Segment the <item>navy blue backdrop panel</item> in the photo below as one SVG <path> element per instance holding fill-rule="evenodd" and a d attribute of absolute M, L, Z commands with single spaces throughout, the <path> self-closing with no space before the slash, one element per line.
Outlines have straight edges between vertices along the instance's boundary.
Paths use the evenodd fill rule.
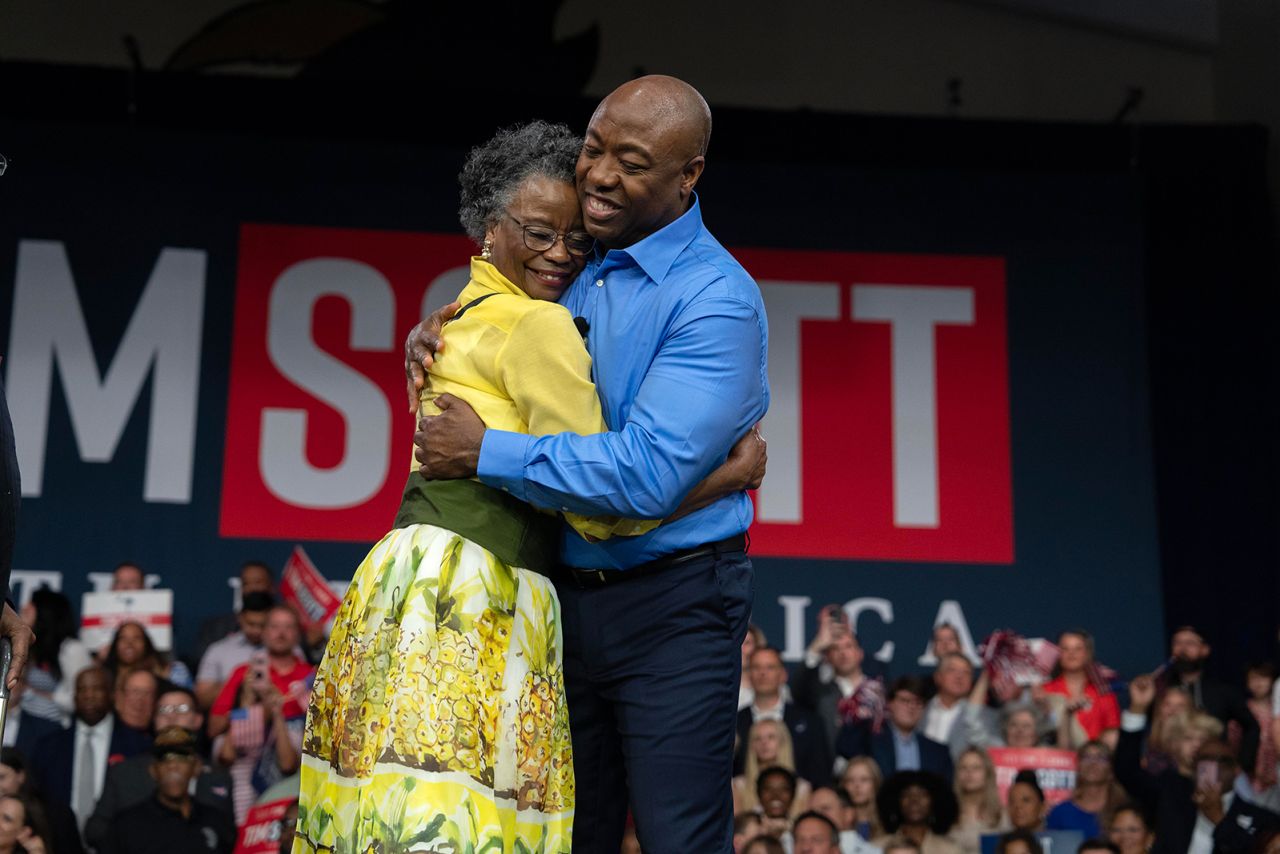
<path fill-rule="evenodd" d="M 1128 177 L 1100 172 L 1069 175 L 852 167 L 832 151 L 803 166 L 747 157 L 712 161 L 700 187 L 703 219 L 763 284 L 771 317 L 771 466 L 753 535 L 757 582 L 754 619 L 793 661 L 812 633 L 818 607 L 845 603 L 868 647 L 895 673 L 916 671 L 932 624 L 957 621 L 974 642 L 1001 626 L 1042 637 L 1077 624 L 1096 632 L 1100 659 L 1129 674 L 1158 663 L 1163 645 L 1143 320 L 1142 211 L 1138 189 Z M 22 597 L 46 580 L 77 599 L 120 560 L 134 560 L 175 592 L 178 650 L 189 648 L 201 619 L 232 607 L 231 579 L 242 561 L 262 558 L 279 569 L 296 543 L 335 582 L 346 578 L 391 517 L 408 462 L 412 419 L 405 413 L 398 342 L 425 305 L 456 287 L 469 250 L 455 219 L 460 149 L 16 123 L 5 129 L 5 152 L 15 163 L 0 185 L 0 351 L 16 424 L 26 494 L 15 562 Z M 320 352 L 314 376 L 299 360 Z"/>

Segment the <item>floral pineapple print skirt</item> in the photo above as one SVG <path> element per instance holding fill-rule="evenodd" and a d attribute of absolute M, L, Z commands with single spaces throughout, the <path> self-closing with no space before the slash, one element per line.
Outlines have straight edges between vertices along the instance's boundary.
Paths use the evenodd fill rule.
<path fill-rule="evenodd" d="M 563 685 L 559 604 L 551 583 L 540 574 L 508 566 L 468 539 L 434 525 L 417 524 L 392 531 L 372 549 L 357 571 L 339 613 L 314 685 L 304 738 L 298 825 L 294 851 L 351 854 L 406 852 L 521 852 L 553 854 L 570 851 L 574 793 L 570 734 Z"/>

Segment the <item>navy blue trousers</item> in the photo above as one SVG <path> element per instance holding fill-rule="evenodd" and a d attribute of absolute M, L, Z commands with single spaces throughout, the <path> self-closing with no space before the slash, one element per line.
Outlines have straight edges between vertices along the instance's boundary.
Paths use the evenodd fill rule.
<path fill-rule="evenodd" d="M 651 575 L 628 579 L 602 588 L 582 590 L 569 581 L 558 584 L 564 635 L 564 668 L 574 751 L 576 791 L 573 849 L 576 854 L 618 854 L 629 804 L 633 812 L 641 848 L 648 854 L 730 854 L 732 850 L 732 759 L 741 666 L 740 648 L 748 623 L 753 591 L 753 569 L 745 553 L 694 559 Z"/>

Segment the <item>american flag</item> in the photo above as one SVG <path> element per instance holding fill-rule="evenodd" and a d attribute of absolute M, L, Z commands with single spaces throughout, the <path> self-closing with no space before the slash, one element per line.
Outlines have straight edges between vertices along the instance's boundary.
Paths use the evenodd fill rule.
<path fill-rule="evenodd" d="M 246 708 L 233 709 L 230 715 L 230 725 L 229 736 L 236 747 L 241 751 L 250 752 L 263 744 L 265 740 L 265 718 L 263 707 L 259 704 L 255 704 Z"/>

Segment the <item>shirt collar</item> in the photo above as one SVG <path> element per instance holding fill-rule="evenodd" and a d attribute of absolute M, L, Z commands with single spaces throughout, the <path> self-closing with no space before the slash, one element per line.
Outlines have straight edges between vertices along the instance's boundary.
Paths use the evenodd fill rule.
<path fill-rule="evenodd" d="M 76 718 L 77 730 L 80 735 L 92 733 L 95 737 L 102 734 L 108 734 L 112 731 L 113 715 L 109 712 L 100 722 L 94 725 L 90 725 L 81 719 Z"/>
<path fill-rule="evenodd" d="M 642 268 L 648 277 L 658 284 L 662 283 L 677 257 L 684 251 L 702 228 L 699 198 L 694 192 L 689 209 L 677 219 L 655 232 L 627 247 L 616 251 L 627 254 Z"/>
<path fill-rule="evenodd" d="M 527 298 L 527 294 L 510 281 L 491 263 L 478 256 L 473 256 L 471 260 L 470 275 L 471 281 L 463 292 L 464 296 L 477 285 L 479 291 L 461 301 L 466 302 L 485 293 L 494 293 L 518 295 Z"/>

